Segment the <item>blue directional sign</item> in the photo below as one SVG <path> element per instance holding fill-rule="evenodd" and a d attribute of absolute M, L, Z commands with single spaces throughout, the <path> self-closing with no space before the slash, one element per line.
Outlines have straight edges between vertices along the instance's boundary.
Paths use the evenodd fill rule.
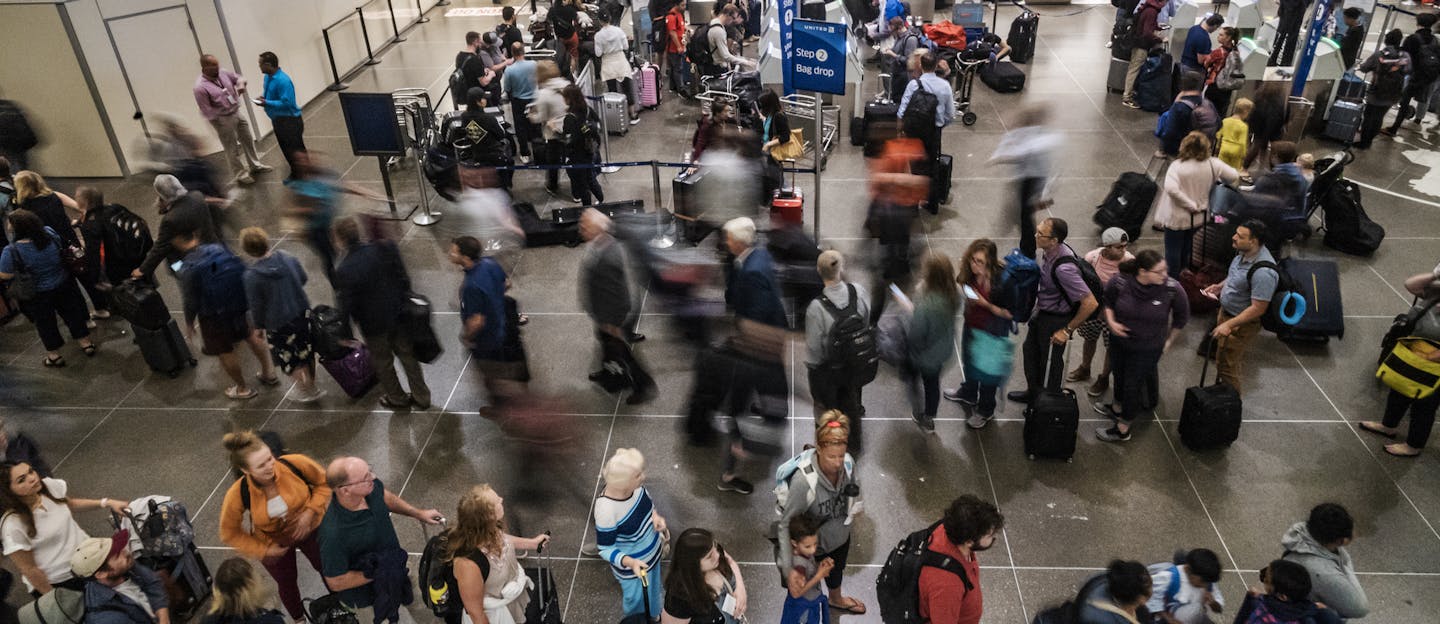
<path fill-rule="evenodd" d="M 780 45 L 781 49 L 782 71 L 782 90 L 785 95 L 793 94 L 795 89 L 792 82 L 792 58 L 793 54 L 792 23 L 797 17 L 799 0 L 779 0 L 778 8 Z"/>
<path fill-rule="evenodd" d="M 793 88 L 808 91 L 843 95 L 845 91 L 847 41 L 845 24 L 801 19 L 794 19 L 792 29 L 792 53 L 784 57 Z"/>

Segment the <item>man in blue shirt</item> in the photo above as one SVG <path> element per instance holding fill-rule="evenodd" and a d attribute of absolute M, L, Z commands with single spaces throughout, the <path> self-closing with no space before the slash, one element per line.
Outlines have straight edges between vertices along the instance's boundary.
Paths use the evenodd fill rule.
<path fill-rule="evenodd" d="M 537 89 L 536 62 L 526 59 L 524 43 L 516 42 L 510 48 L 512 63 L 501 77 L 502 90 L 509 95 L 517 145 L 517 150 L 523 162 L 528 162 L 531 156 L 531 142 L 539 136 L 539 132 L 526 116 L 526 109 L 536 96 Z"/>
<path fill-rule="evenodd" d="M 287 181 L 294 178 L 296 167 L 292 155 L 298 151 L 306 151 L 303 139 L 304 126 L 293 83 L 288 75 L 280 69 L 278 58 L 273 52 L 267 51 L 259 55 L 259 68 L 265 75 L 263 83 L 263 97 L 255 99 L 255 103 L 264 107 L 266 114 L 270 117 L 278 146 L 285 158 L 290 170 Z"/>
<path fill-rule="evenodd" d="M 937 75 L 938 60 L 935 54 L 927 51 L 916 50 L 911 59 L 911 75 L 915 77 L 906 88 L 898 109 L 898 116 L 907 128 L 907 133 L 921 140 L 926 150 L 926 160 L 915 163 L 912 173 L 933 178 L 927 208 L 933 213 L 938 212 L 938 205 L 946 199 L 938 191 L 945 186 L 934 181 L 941 152 L 942 129 L 952 122 L 956 114 L 953 91 L 948 81 Z M 913 123 L 906 116 L 916 92 L 922 89 L 938 99 L 933 115 L 933 126 L 928 133 L 922 129 L 914 133 L 908 129 Z"/>
<path fill-rule="evenodd" d="M 1212 14 L 1201 23 L 1191 27 L 1187 34 L 1180 60 L 1183 68 L 1189 70 L 1205 73 L 1204 58 L 1212 52 L 1211 34 L 1224 23 L 1224 18 L 1217 14 Z"/>
<path fill-rule="evenodd" d="M 507 278 L 503 269 L 495 259 L 482 256 L 482 244 L 473 236 L 461 236 L 452 240 L 448 254 L 450 262 L 463 269 L 464 275 L 460 290 L 461 343 L 469 349 L 484 378 L 492 406 L 513 393 L 501 382 L 520 381 L 517 363 L 503 361 L 507 319 L 505 297 Z"/>

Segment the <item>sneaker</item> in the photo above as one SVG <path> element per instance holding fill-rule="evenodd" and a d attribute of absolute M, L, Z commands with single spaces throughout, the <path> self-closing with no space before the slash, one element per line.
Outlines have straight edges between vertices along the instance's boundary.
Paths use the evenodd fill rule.
<path fill-rule="evenodd" d="M 968 399 L 962 396 L 959 388 L 944 390 L 942 393 L 942 397 L 950 401 L 955 402 L 967 407 L 975 407 L 976 401 L 972 399 Z"/>
<path fill-rule="evenodd" d="M 935 434 L 934 418 L 928 415 L 912 414 L 912 419 L 920 429 L 923 432 L 929 434 Z"/>
<path fill-rule="evenodd" d="M 717 486 L 720 491 L 726 491 L 735 492 L 742 495 L 748 495 L 753 493 L 754 489 L 753 485 L 746 481 L 737 477 L 734 477 L 729 480 L 720 480 Z"/>
<path fill-rule="evenodd" d="M 1068 382 L 1078 382 L 1088 380 L 1091 376 L 1091 372 L 1089 366 L 1080 366 L 1070 372 L 1065 379 Z"/>
<path fill-rule="evenodd" d="M 600 555 L 598 548 L 598 544 L 595 542 L 587 540 L 583 545 L 582 543 L 581 552 L 582 556 L 591 557 L 599 557 Z"/>
<path fill-rule="evenodd" d="M 570 202 L 578 204 L 582 204 L 583 202 L 581 198 L 574 196 L 570 196 Z"/>
<path fill-rule="evenodd" d="M 251 174 L 247 172 L 236 176 L 235 181 L 237 184 L 244 185 L 249 185 L 254 183 L 255 181 Z"/>
<path fill-rule="evenodd" d="M 1105 376 L 1096 379 L 1089 387 L 1087 390 L 1087 396 L 1094 398 L 1103 395 L 1109 387 L 1109 376 Z"/>
<path fill-rule="evenodd" d="M 1111 403 L 1106 403 L 1098 402 L 1093 404 L 1093 409 L 1096 413 L 1113 419 L 1118 418 L 1118 413 L 1114 411 Z"/>
<path fill-rule="evenodd" d="M 640 119 L 638 115 L 638 114 L 634 116 L 633 116 L 630 121 L 630 125 L 637 125 L 640 123 Z"/>
<path fill-rule="evenodd" d="M 1380 134 L 1387 136 L 1392 137 L 1396 136 L 1396 130 L 1387 127 L 1380 130 Z"/>
<path fill-rule="evenodd" d="M 1109 49 L 1110 48 L 1112 47 L 1113 43 L 1114 42 L 1108 42 L 1105 44 L 1105 48 Z"/>
<path fill-rule="evenodd" d="M 984 428 L 993 418 L 993 415 L 988 415 L 973 414 L 967 418 L 966 423 L 967 427 L 977 430 Z"/>
<path fill-rule="evenodd" d="M 1108 442 L 1123 442 L 1131 440 L 1131 432 L 1128 431 L 1121 433 L 1117 427 L 1112 426 L 1110 427 L 1098 427 L 1095 431 L 1096 438 L 1101 441 Z"/>
<path fill-rule="evenodd" d="M 295 401 L 300 403 L 307 404 L 315 402 L 326 396 L 327 392 L 322 389 L 317 388 L 307 393 L 302 391 L 297 391 L 292 395 Z"/>
<path fill-rule="evenodd" d="M 1140 108 L 1138 104 L 1132 100 L 1122 100 L 1121 104 L 1126 107 L 1133 109 L 1138 109 Z"/>
<path fill-rule="evenodd" d="M 269 172 L 274 170 L 274 167 L 262 164 L 257 164 L 250 168 L 250 172 L 253 174 Z"/>

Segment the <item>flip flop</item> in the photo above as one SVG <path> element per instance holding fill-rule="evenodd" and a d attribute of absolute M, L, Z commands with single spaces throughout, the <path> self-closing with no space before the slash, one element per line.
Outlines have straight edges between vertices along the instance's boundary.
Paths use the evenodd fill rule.
<path fill-rule="evenodd" d="M 1377 428 L 1369 424 L 1365 421 L 1361 421 L 1358 425 L 1362 430 L 1391 439 L 1396 439 L 1397 434 L 1393 432 L 1389 432 L 1379 428 Z"/>
<path fill-rule="evenodd" d="M 235 400 L 246 400 L 254 398 L 258 394 L 254 388 L 247 388 L 244 393 L 238 391 L 238 387 L 232 386 L 225 391 L 225 396 L 230 399 Z"/>
<path fill-rule="evenodd" d="M 1382 448 L 1386 453 L 1396 457 L 1407 458 L 1411 458 L 1418 457 L 1422 452 L 1418 450 L 1412 453 L 1403 453 L 1392 450 L 1392 447 L 1399 445 L 1397 444 L 1392 444 L 1390 445 L 1386 445 Z"/>
<path fill-rule="evenodd" d="M 256 378 L 259 383 L 265 386 L 275 386 L 279 384 L 280 380 L 278 376 L 266 377 L 261 373 L 257 373 Z"/>
<path fill-rule="evenodd" d="M 830 608 L 835 609 L 853 615 L 864 615 L 867 611 L 865 605 L 857 599 L 849 597 L 850 604 L 846 605 L 842 605 L 834 603 L 829 604 Z"/>
<path fill-rule="evenodd" d="M 43 359 L 42 364 L 46 367 L 58 368 L 65 367 L 66 363 L 63 357 L 50 358 L 48 355 Z"/>

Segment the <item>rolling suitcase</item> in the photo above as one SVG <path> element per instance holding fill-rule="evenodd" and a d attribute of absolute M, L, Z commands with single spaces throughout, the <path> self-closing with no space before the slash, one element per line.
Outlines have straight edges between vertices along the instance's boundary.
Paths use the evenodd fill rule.
<path fill-rule="evenodd" d="M 154 371 L 166 374 L 172 378 L 177 377 L 186 366 L 195 367 L 197 363 L 184 337 L 173 319 L 168 319 L 164 325 L 157 329 L 148 328 L 132 322 L 131 329 L 136 343 L 146 364 Z"/>
<path fill-rule="evenodd" d="M 1113 227 L 1118 227 L 1126 231 L 1132 242 L 1136 241 L 1144 231 L 1145 221 L 1158 193 L 1158 184 L 1145 173 L 1125 172 L 1112 184 L 1110 192 L 1097 208 L 1093 216 L 1094 222 L 1102 229 Z"/>
<path fill-rule="evenodd" d="M 995 91 L 1001 93 L 1013 93 L 1023 90 L 1026 79 L 1026 75 L 1012 63 L 1001 61 L 996 61 L 980 66 L 979 73 L 982 82 Z"/>
<path fill-rule="evenodd" d="M 606 130 L 610 135 L 626 135 L 630 126 L 630 119 L 628 101 L 624 94 L 612 92 L 605 92 L 602 97 L 602 115 Z"/>
<path fill-rule="evenodd" d="M 950 198 L 953 174 L 953 156 L 948 154 L 941 154 L 935 164 L 931 185 L 935 185 L 934 194 L 939 203 L 946 203 Z M 932 213 L 937 212 L 939 206 L 932 206 Z"/>
<path fill-rule="evenodd" d="M 1018 16 L 1013 21 L 1006 41 L 1011 48 L 1010 60 L 1016 63 L 1027 63 L 1031 61 L 1034 55 L 1038 33 L 1038 27 L 1039 15 L 1027 9 Z"/>
<path fill-rule="evenodd" d="M 1023 439 L 1024 451 L 1031 460 L 1039 458 L 1071 460 L 1074 454 L 1079 420 L 1078 402 L 1075 393 L 1062 385 L 1055 388 L 1046 387 L 1036 394 L 1024 411 Z M 1066 363 L 1063 356 L 1055 357 L 1052 352 L 1049 364 L 1053 366 L 1058 360 L 1064 367 Z M 1048 369 L 1045 378 L 1050 378 Z"/>
<path fill-rule="evenodd" d="M 150 283 L 133 280 L 126 280 L 112 287 L 112 307 L 114 312 L 134 326 L 151 330 L 161 329 L 172 319 L 167 307 L 160 295 Z"/>
<path fill-rule="evenodd" d="M 705 174 L 701 169 L 688 174 L 682 169 L 672 181 L 673 213 L 676 218 L 680 236 L 694 245 L 698 243 L 716 229 L 714 225 L 703 220 L 702 206 L 697 200 L 696 193 Z"/>
<path fill-rule="evenodd" d="M 1204 450 L 1227 447 L 1238 438 L 1242 420 L 1242 402 L 1238 391 L 1227 383 L 1218 379 L 1214 385 L 1205 386 L 1204 382 L 1211 359 L 1207 357 L 1203 366 L 1200 383 L 1186 390 L 1180 418 L 1177 428 L 1182 443 L 1191 450 Z"/>
<path fill-rule="evenodd" d="M 660 103 L 662 91 L 659 82 L 659 67 L 649 60 L 654 54 L 648 51 L 643 60 L 635 70 L 632 77 L 632 81 L 637 91 L 637 104 L 650 110 L 656 108 Z M 649 45 L 647 41 L 645 44 L 648 49 Z"/>
<path fill-rule="evenodd" d="M 1296 284 L 1295 292 L 1305 299 L 1305 312 L 1297 324 L 1285 328 L 1277 334 L 1280 339 L 1287 341 L 1324 343 L 1332 336 L 1343 339 L 1345 329 L 1338 266 L 1334 261 L 1322 260 L 1304 260 L 1296 258 L 1285 258 L 1278 263 Z"/>
<path fill-rule="evenodd" d="M 1363 101 L 1340 99 L 1331 104 L 1323 136 L 1328 138 L 1346 143 L 1352 143 L 1358 134 L 1363 115 Z"/>
<path fill-rule="evenodd" d="M 782 165 L 782 184 L 774 192 L 771 200 L 770 211 L 773 219 L 778 217 L 783 223 L 793 225 L 803 225 L 804 201 L 803 191 L 795 183 L 797 174 L 794 170 L 797 164 L 793 161 L 785 161 Z M 783 181 L 783 174 L 786 167 L 791 168 L 791 177 L 787 186 Z"/>
<path fill-rule="evenodd" d="M 562 624 L 560 604 L 554 578 L 549 565 L 549 557 L 541 555 L 544 551 L 543 546 L 535 551 L 540 564 L 535 567 L 525 567 L 524 572 L 531 582 L 529 589 L 529 602 L 526 608 L 525 620 L 526 624 Z"/>
<path fill-rule="evenodd" d="M 368 348 L 362 343 L 356 342 L 350 351 L 339 359 L 322 359 L 321 364 L 347 395 L 353 398 L 358 398 L 364 395 L 378 383 Z"/>
<path fill-rule="evenodd" d="M 1107 75 L 1106 90 L 1110 93 L 1123 94 L 1125 87 L 1125 82 L 1129 64 L 1129 59 L 1111 58 Z"/>

